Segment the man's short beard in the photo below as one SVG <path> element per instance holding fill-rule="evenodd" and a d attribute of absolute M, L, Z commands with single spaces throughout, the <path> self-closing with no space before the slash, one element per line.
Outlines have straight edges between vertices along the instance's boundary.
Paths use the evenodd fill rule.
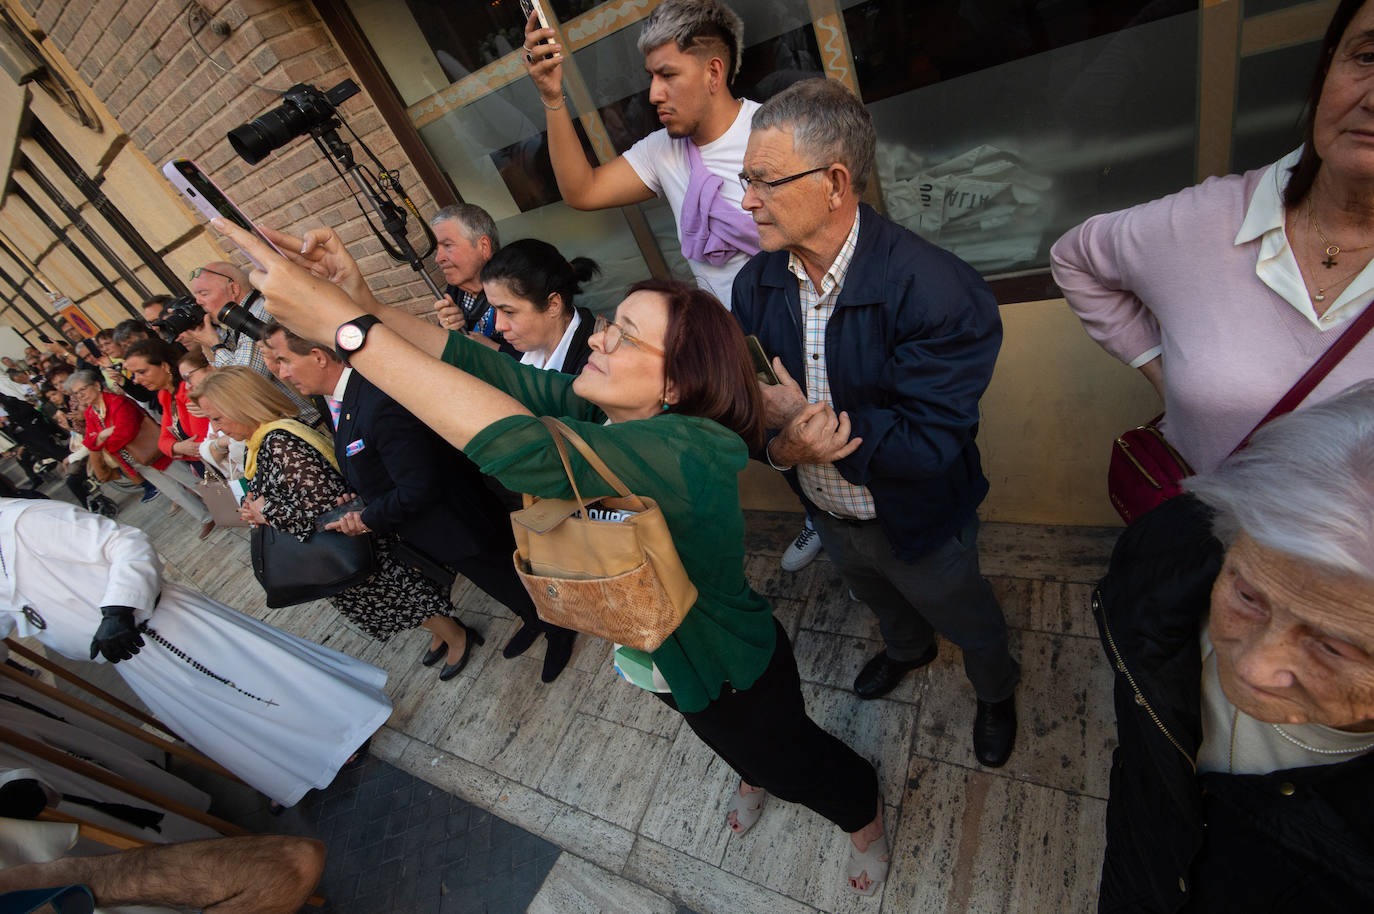
<path fill-rule="evenodd" d="M 692 137 L 695 133 L 699 126 L 699 122 L 688 126 L 682 126 L 674 125 L 665 127 L 669 137 L 675 139 Z"/>

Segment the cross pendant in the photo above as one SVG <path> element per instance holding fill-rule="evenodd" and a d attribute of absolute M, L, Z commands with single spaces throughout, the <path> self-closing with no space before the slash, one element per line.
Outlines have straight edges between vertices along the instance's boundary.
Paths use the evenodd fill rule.
<path fill-rule="evenodd" d="M 1337 263 L 1332 256 L 1328 254 L 1327 258 L 1321 262 L 1323 266 L 1329 269 L 1337 265 Z"/>

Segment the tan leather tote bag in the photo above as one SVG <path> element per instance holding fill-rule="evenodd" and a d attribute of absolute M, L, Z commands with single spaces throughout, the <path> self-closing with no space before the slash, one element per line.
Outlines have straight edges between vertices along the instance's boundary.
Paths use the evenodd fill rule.
<path fill-rule="evenodd" d="M 680 624 L 698 596 L 682 565 L 661 510 L 651 498 L 634 495 L 577 434 L 557 418 L 540 417 L 553 438 L 574 492 L 574 499 L 543 499 L 524 494 L 525 508 L 510 515 L 517 545 L 513 563 L 542 620 L 652 653 Z M 585 501 L 579 493 L 565 444 L 571 443 L 600 477 L 613 487 L 619 496 Z M 624 520 L 594 520 L 588 511 L 628 512 Z"/>

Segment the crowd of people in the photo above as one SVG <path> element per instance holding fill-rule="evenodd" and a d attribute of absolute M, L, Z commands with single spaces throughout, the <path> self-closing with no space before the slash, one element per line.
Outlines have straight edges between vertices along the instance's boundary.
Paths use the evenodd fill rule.
<path fill-rule="evenodd" d="M 874 765 L 809 718 L 789 637 L 747 579 L 737 475 L 752 456 L 786 476 L 808 520 L 783 562 L 796 569 L 824 548 L 852 597 L 876 616 L 884 648 L 855 671 L 855 696 L 876 700 L 936 657 L 941 635 L 960 652 L 975 703 L 971 743 L 979 765 L 1002 767 L 1016 750 L 1018 665 L 998 599 L 979 571 L 977 509 L 989 490 L 975 437 L 1003 334 L 996 299 L 976 270 L 863 204 L 878 137 L 864 104 L 837 81 L 803 79 L 759 104 L 732 93 L 744 40 L 740 18 L 717 0 L 665 0 L 645 20 L 639 40 L 662 128 L 599 168 L 588 164 L 566 108 L 558 34 L 529 19 L 522 56 L 546 111 L 551 162 L 564 200 L 578 209 L 623 206 L 662 195 L 670 204 L 697 287 L 663 278 L 635 283 L 611 314 L 595 315 L 575 301 L 597 266 L 533 237 L 502 244 L 490 214 L 468 203 L 442 209 L 431 220 L 447 288 L 432 321 L 378 302 L 341 239 L 327 226 L 295 236 L 263 226 L 274 247 L 228 223 L 215 227 L 261 266 L 249 276 L 228 262 L 207 263 L 190 278 L 204 319 L 167 339 L 163 298 L 82 352 L 62 343 L 12 369 L 0 396 L 31 475 L 63 431 L 86 458 L 77 500 L 94 509 L 85 474 L 143 484 L 213 530 L 197 481 L 208 473 L 242 483 L 241 520 L 304 539 L 330 511 L 327 528 L 376 542 L 372 574 L 329 598 L 346 619 L 377 640 L 420 626 L 432 635 L 421 661 L 450 681 L 484 641 L 450 603 L 461 574 L 522 621 L 502 652 L 514 658 L 545 637 L 542 681 L 557 679 L 578 634 L 541 619 L 513 564 L 509 513 L 523 495 L 556 499 L 615 495 L 607 478 L 578 453 L 563 455 L 540 417 L 561 417 L 629 489 L 659 505 L 697 599 L 676 629 L 652 652 L 617 644 L 611 657 L 620 675 L 674 710 L 740 776 L 723 826 L 742 836 L 764 813 L 768 797 L 806 805 L 850 835 L 846 885 L 867 896 L 885 880 L 891 859 Z M 1147 377 L 1169 409 L 1160 427 L 1194 472 L 1188 490 L 1127 528 L 1092 605 L 1116 680 L 1119 745 L 1113 758 L 1102 910 L 1267 910 L 1299 900 L 1313 911 L 1369 908 L 1373 840 L 1365 810 L 1374 751 L 1374 382 L 1374 339 L 1355 343 L 1293 414 L 1271 418 L 1275 403 L 1367 308 L 1374 293 L 1374 1 L 1342 0 L 1329 26 L 1311 89 L 1302 147 L 1269 166 L 1085 221 L 1052 247 L 1053 274 L 1092 338 Z M 163 616 L 206 609 L 193 598 L 154 611 L 147 588 L 106 606 L 96 639 L 123 644 Z M 226 304 L 268 322 L 255 333 L 220 325 Z M 330 747 L 326 772 L 359 746 L 360 730 Z M 0 546 L 9 551 L 7 511 L 0 502 Z M 767 371 L 752 358 L 747 336 L 767 355 Z M 357 670 L 359 697 L 376 684 Z"/>

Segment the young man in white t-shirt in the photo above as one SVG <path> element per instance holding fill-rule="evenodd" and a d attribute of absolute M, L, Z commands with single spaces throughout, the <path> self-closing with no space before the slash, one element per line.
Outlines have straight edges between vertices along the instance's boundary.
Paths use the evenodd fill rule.
<path fill-rule="evenodd" d="M 744 26 L 737 14 L 715 0 L 666 0 L 646 18 L 638 43 L 651 81 L 649 98 L 665 128 L 642 139 L 623 155 L 597 168 L 589 164 L 576 134 L 563 96 L 561 48 L 552 29 L 541 29 L 532 15 L 525 32 L 526 63 L 547 111 L 548 141 L 551 161 L 564 201 L 576 209 L 591 210 L 636 204 L 662 194 L 671 206 L 682 237 L 684 200 L 692 172 L 683 138 L 694 144 L 705 169 L 723 180 L 718 195 L 740 214 L 743 191 L 738 179 L 756 102 L 734 98 L 729 85 L 739 71 Z M 709 291 L 729 309 L 734 276 L 757 248 L 757 231 L 745 222 L 753 243 L 710 262 L 685 253 L 699 287 Z M 539 44 L 547 38 L 555 44 Z"/>

